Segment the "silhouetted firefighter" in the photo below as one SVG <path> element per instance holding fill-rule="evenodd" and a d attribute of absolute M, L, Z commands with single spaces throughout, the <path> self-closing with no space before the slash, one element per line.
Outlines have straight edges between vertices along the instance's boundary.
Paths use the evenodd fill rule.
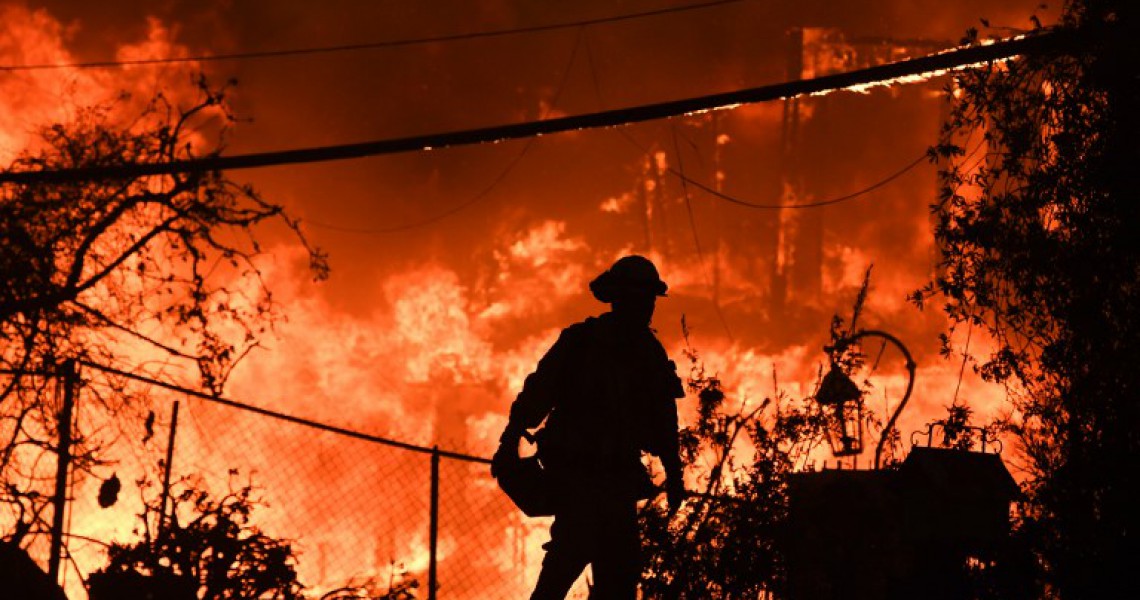
<path fill-rule="evenodd" d="M 554 514 L 551 538 L 532 600 L 563 599 L 587 564 L 592 565 L 594 583 L 590 598 L 632 600 L 636 595 L 640 566 L 636 502 L 656 494 L 640 456 L 643 450 L 661 458 L 666 472 L 667 501 L 674 511 L 681 503 L 684 493 L 678 447 L 676 400 L 685 394 L 674 365 L 649 327 L 657 298 L 668 290 L 651 261 L 641 256 L 626 256 L 590 283 L 590 290 L 599 301 L 612 304 L 612 311 L 567 327 L 527 379 L 513 406 L 492 465 L 492 474 L 528 515 Z M 519 459 L 519 440 L 545 421 L 545 425 L 533 438 L 538 444 L 537 461 Z"/>

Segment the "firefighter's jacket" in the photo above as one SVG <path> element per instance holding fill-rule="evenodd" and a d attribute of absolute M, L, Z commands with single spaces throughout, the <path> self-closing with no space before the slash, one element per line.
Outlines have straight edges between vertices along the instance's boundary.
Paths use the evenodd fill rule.
<path fill-rule="evenodd" d="M 506 436 L 546 423 L 539 433 L 539 459 L 558 483 L 559 492 L 581 497 L 599 493 L 614 496 L 640 495 L 648 482 L 641 459 L 641 450 L 660 457 L 668 475 L 679 477 L 677 399 L 685 394 L 674 364 L 649 327 L 630 328 L 621 324 L 610 312 L 566 328 L 532 373 L 512 406 Z"/>

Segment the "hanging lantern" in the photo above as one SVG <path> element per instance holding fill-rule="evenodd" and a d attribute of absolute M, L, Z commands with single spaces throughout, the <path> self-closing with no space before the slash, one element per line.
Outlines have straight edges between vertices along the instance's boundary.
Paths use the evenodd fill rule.
<path fill-rule="evenodd" d="M 884 331 L 876 330 L 861 330 L 837 340 L 832 345 L 823 347 L 831 358 L 831 368 L 822 381 L 815 399 L 825 417 L 828 442 L 835 458 L 860 454 L 863 450 L 863 392 L 843 371 L 835 361 L 836 356 L 865 337 L 878 337 L 895 345 L 904 357 L 908 376 L 906 391 L 883 428 L 874 453 L 873 468 L 879 469 L 884 446 L 888 441 L 900 414 L 910 398 L 914 385 L 916 364 L 906 346 L 896 337 Z"/>
<path fill-rule="evenodd" d="M 862 413 L 863 403 L 861 390 L 835 363 L 822 380 L 816 399 L 827 420 L 827 437 L 834 457 L 842 457 L 860 454 L 863 450 L 863 417 Z"/>

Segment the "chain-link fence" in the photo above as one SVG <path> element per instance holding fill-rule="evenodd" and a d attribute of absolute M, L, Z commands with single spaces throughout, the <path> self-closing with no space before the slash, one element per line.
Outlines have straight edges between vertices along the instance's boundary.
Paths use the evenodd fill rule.
<path fill-rule="evenodd" d="M 143 536 L 140 515 L 144 498 L 152 503 L 164 493 L 163 477 L 170 477 L 170 505 L 181 505 L 179 516 L 185 520 L 186 502 L 179 502 L 180 493 L 191 488 L 208 490 L 215 498 L 252 483 L 257 501 L 251 521 L 263 534 L 290 541 L 298 557 L 296 569 L 309 597 L 317 598 L 343 587 L 369 588 L 375 593 L 415 580 L 415 598 L 470 599 L 526 598 L 540 568 L 550 520 L 525 518 L 498 488 L 489 472 L 488 459 L 450 449 L 466 447 L 461 439 L 437 446 L 415 445 L 175 388 L 176 403 L 156 407 L 156 422 L 144 424 L 139 419 L 124 419 L 117 437 L 116 472 L 126 479 L 147 472 L 146 483 L 136 492 L 133 480 L 124 480 L 121 500 L 113 507 L 99 506 L 99 478 L 71 483 L 67 521 L 63 533 L 63 578 L 71 598 L 83 597 L 82 579 L 104 564 L 106 543 L 136 541 Z M 569 597 L 586 597 L 584 578 Z M 136 384 L 163 385 L 151 379 L 136 377 Z M 37 548 L 37 559 L 48 554 Z"/>
<path fill-rule="evenodd" d="M 344 585 L 370 581 L 384 585 L 403 576 L 419 581 L 418 597 L 456 599 L 510 599 L 526 597 L 540 567 L 549 520 L 525 518 L 509 501 L 489 475 L 489 460 L 440 447 L 417 446 L 298 421 L 287 421 L 192 397 L 182 406 L 186 417 L 175 435 L 174 472 L 228 474 L 230 468 L 252 475 L 267 505 L 258 520 L 267 533 L 295 540 L 300 556 L 300 578 L 311 585 L 316 595 Z M 581 589 L 572 597 L 585 597 Z"/>
<path fill-rule="evenodd" d="M 526 548 L 519 547 L 517 532 L 526 528 L 511 505 L 496 489 L 482 461 L 446 456 L 427 448 L 413 449 L 348 436 L 337 432 L 279 420 L 193 399 L 184 405 L 185 418 L 177 433 L 173 465 L 175 472 L 228 474 L 230 468 L 251 476 L 267 506 L 258 513 L 258 524 L 273 535 L 296 540 L 301 578 L 318 593 L 355 582 L 399 580 L 402 571 L 418 580 L 425 598 L 434 565 L 438 594 L 447 598 L 516 598 L 522 596 L 515 571 Z M 215 489 L 228 482 L 210 482 Z"/>

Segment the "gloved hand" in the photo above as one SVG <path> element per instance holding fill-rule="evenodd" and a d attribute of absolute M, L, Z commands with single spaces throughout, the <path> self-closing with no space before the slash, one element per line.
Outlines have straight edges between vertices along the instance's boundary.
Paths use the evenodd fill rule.
<path fill-rule="evenodd" d="M 519 437 L 509 435 L 505 435 L 500 441 L 499 447 L 492 458 L 491 469 L 491 475 L 496 478 L 511 464 L 519 460 Z"/>
<path fill-rule="evenodd" d="M 681 506 L 687 494 L 684 486 L 682 477 L 678 476 L 672 476 L 667 478 L 666 483 L 666 497 L 669 509 L 670 516 L 676 513 Z"/>

